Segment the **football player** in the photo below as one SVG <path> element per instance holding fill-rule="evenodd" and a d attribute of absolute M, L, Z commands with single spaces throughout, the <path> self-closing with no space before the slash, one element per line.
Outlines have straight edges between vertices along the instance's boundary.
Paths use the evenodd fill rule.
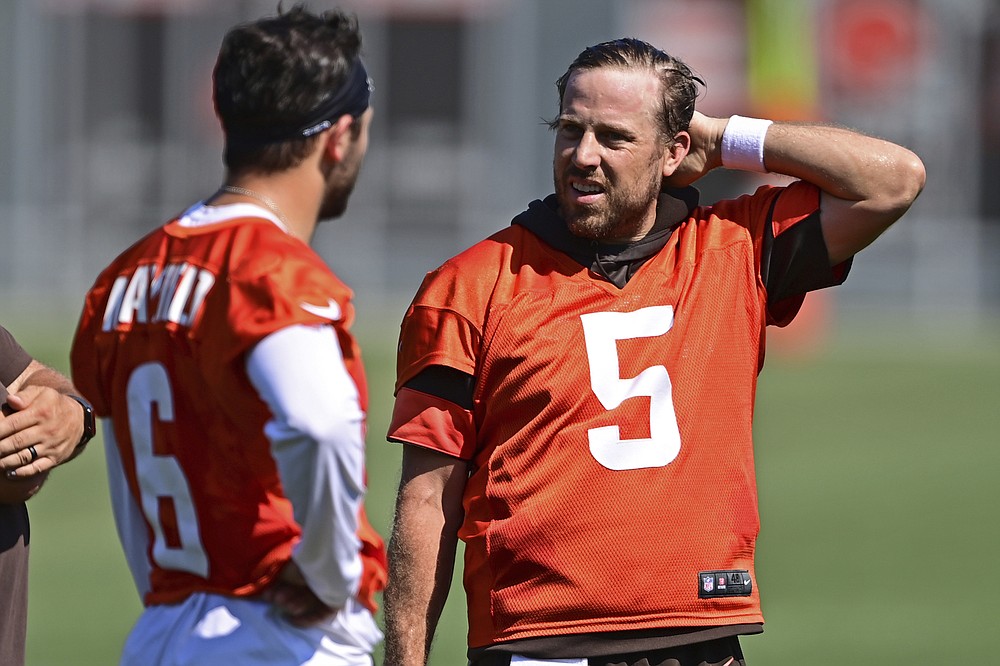
<path fill-rule="evenodd" d="M 922 162 L 906 148 L 844 129 L 741 117 L 709 118 L 694 110 L 699 80 L 684 63 L 640 40 L 620 39 L 583 50 L 557 83 L 560 105 L 554 128 L 554 194 L 530 204 L 510 225 L 428 273 L 402 321 L 395 406 L 388 438 L 403 444 L 403 466 L 390 549 L 390 582 L 386 594 L 387 664 L 424 664 L 449 586 L 457 538 L 464 541 L 470 663 L 477 666 L 559 664 L 670 666 L 743 664 L 738 636 L 762 632 L 763 619 L 753 570 L 758 518 L 751 433 L 755 388 L 764 355 L 765 324 L 788 324 L 809 291 L 843 283 L 853 257 L 906 211 L 924 186 Z M 788 186 L 762 186 L 751 194 L 705 205 L 690 184 L 717 167 L 791 175 Z"/>
<path fill-rule="evenodd" d="M 71 353 L 73 373 L 104 423 L 111 492 L 118 531 L 145 609 L 124 645 L 122 664 L 372 664 L 371 652 L 382 636 L 372 618 L 386 569 L 383 542 L 367 522 L 363 508 L 366 386 L 359 348 L 350 331 L 354 315 L 351 292 L 308 245 L 319 221 L 343 213 L 368 146 L 371 83 L 359 54 L 361 38 L 355 18 L 335 10 L 317 15 L 300 7 L 233 28 L 224 38 L 214 71 L 214 101 L 225 135 L 225 182 L 216 192 L 133 244 L 102 272 L 87 296 Z"/>

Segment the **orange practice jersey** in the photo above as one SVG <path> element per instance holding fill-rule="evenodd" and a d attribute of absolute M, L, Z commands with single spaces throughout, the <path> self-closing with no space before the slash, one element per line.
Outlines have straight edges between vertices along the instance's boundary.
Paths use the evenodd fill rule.
<path fill-rule="evenodd" d="M 352 293 L 308 246 L 265 218 L 239 217 L 203 226 L 184 226 L 175 221 L 151 233 L 117 258 L 99 277 L 87 297 L 71 354 L 74 380 L 100 417 L 109 417 L 130 492 L 143 511 L 148 532 L 149 586 L 145 604 L 173 603 L 198 590 L 240 596 L 258 594 L 287 563 L 301 531 L 285 495 L 263 428 L 271 414 L 246 376 L 247 351 L 268 334 L 295 324 L 334 325 L 348 372 L 358 388 L 362 409 L 366 409 L 367 393 L 359 349 L 348 329 L 353 318 Z M 374 609 L 374 595 L 384 585 L 386 567 L 382 541 L 361 512 L 360 533 L 364 571 L 358 599 Z M 344 314 L 338 321 L 308 311 L 302 305 L 311 303 L 320 314 L 334 306 Z"/>
<path fill-rule="evenodd" d="M 788 188 L 763 187 L 754 195 L 696 209 L 673 233 L 665 247 L 645 263 L 621 289 L 599 278 L 516 223 L 457 256 L 426 277 L 402 324 L 392 439 L 435 449 L 471 461 L 473 470 L 464 495 L 465 520 L 459 535 L 466 542 L 465 585 L 468 597 L 471 648 L 531 637 L 597 632 L 762 623 L 757 585 L 749 596 L 699 599 L 699 571 L 729 569 L 753 571 L 758 518 L 751 428 L 757 377 L 763 358 L 764 329 L 770 313 L 760 271 L 765 224 L 776 237 L 819 209 L 818 189 L 800 182 Z M 475 376 L 472 412 L 402 387 L 425 368 L 443 365 Z M 781 318 L 790 321 L 802 299 L 791 299 Z"/>

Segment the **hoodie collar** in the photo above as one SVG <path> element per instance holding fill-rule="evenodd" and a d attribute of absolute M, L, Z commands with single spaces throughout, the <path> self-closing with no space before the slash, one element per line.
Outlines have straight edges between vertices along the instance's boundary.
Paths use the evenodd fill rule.
<path fill-rule="evenodd" d="M 618 287 L 622 288 L 641 266 L 664 247 L 676 227 L 690 216 L 691 212 L 698 205 L 699 193 L 693 186 L 680 189 L 663 190 L 659 198 L 659 216 L 665 223 L 639 240 L 623 243 L 606 243 L 573 235 L 559 213 L 556 196 L 552 194 L 543 199 L 531 202 L 526 210 L 513 219 L 511 223 L 523 226 L 553 248 L 566 254 L 579 263 Z"/>

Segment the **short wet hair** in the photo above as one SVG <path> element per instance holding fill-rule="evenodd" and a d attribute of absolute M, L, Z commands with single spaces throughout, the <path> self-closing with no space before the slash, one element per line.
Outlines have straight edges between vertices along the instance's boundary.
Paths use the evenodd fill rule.
<path fill-rule="evenodd" d="M 705 88 L 705 82 L 693 72 L 687 64 L 644 41 L 633 38 L 622 38 L 590 46 L 580 53 L 556 83 L 559 96 L 559 106 L 561 114 L 565 91 L 570 77 L 578 71 L 606 67 L 615 67 L 625 69 L 646 69 L 657 74 L 661 82 L 662 99 L 657 114 L 663 140 L 670 140 L 679 132 L 687 130 L 695 110 L 695 103 L 699 92 L 698 84 Z M 556 126 L 555 120 L 550 126 Z"/>

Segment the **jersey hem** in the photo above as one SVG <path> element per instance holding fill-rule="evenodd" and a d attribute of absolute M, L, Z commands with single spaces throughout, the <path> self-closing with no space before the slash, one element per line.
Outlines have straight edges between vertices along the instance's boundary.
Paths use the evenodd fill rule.
<path fill-rule="evenodd" d="M 498 633 L 485 642 L 473 640 L 470 632 L 469 648 L 483 648 L 497 643 L 539 637 L 607 632 L 678 628 L 721 627 L 731 625 L 764 624 L 762 613 L 749 614 L 720 617 L 716 616 L 709 617 L 678 614 L 672 614 L 649 619 L 643 622 L 637 622 L 631 618 L 622 618 L 589 622 L 576 621 L 562 624 L 519 628 L 518 630 Z"/>

